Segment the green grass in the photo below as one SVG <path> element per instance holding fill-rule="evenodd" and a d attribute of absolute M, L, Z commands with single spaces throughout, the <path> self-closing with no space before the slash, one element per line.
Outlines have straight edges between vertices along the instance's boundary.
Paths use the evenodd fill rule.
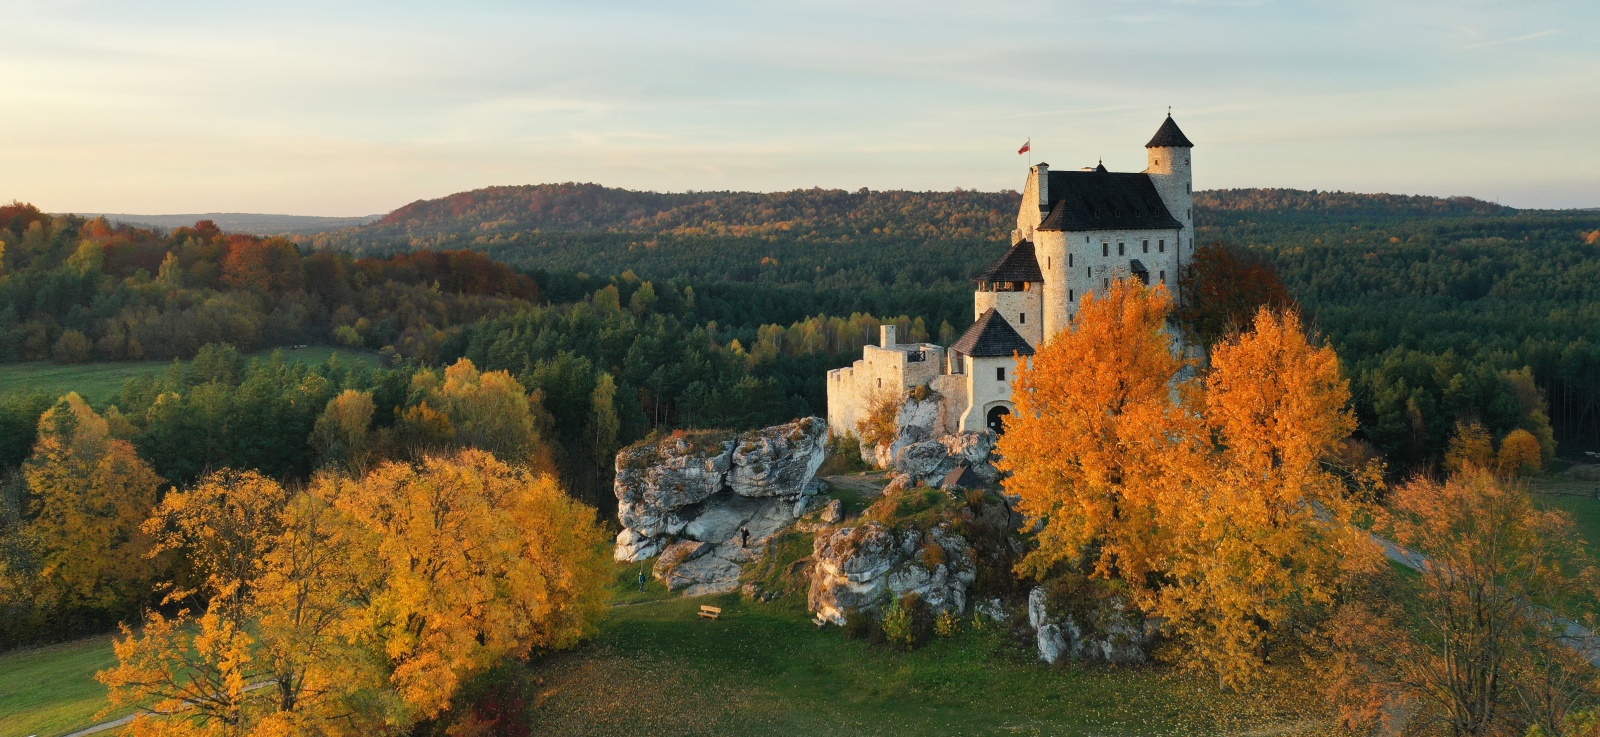
<path fill-rule="evenodd" d="M 0 656 L 0 735 L 22 737 L 35 734 L 46 737 L 65 734 L 104 721 L 95 715 L 106 705 L 106 689 L 93 678 L 97 671 L 115 665 L 111 636 L 104 636 L 35 649 L 12 652 Z"/>
<path fill-rule="evenodd" d="M 43 362 L 0 364 L 0 394 L 21 391 L 41 390 L 57 396 L 76 391 L 93 405 L 101 406 L 115 397 L 127 381 L 148 374 L 157 374 L 167 369 L 172 362 L 146 361 L 142 362 L 117 362 L 65 365 Z M 322 363 L 337 352 L 343 359 L 362 359 L 377 366 L 377 354 L 369 351 L 357 351 L 320 346 L 313 346 L 303 349 L 282 349 L 287 360 L 302 363 Z M 251 358 L 271 356 L 271 350 L 251 354 Z"/>
<path fill-rule="evenodd" d="M 1211 680 L 1187 676 L 1166 667 L 1113 668 L 1073 666 L 1053 668 L 1034 662 L 1030 653 L 1012 641 L 1008 627 L 971 628 L 908 654 L 845 638 L 839 628 L 818 629 L 807 620 L 802 589 L 766 605 L 745 601 L 736 595 L 683 599 L 648 590 L 639 595 L 635 566 L 618 572 L 618 587 L 627 589 L 628 605 L 614 607 L 595 638 L 577 650 L 540 659 L 529 666 L 536 683 L 532 719 L 536 733 L 558 735 L 649 734 L 655 737 L 695 734 L 940 735 L 1012 734 L 1125 736 L 1162 735 L 1338 735 L 1314 688 L 1303 682 L 1278 684 L 1253 694 L 1223 694 Z M 701 603 L 721 606 L 723 618 L 712 622 L 695 616 Z"/>
<path fill-rule="evenodd" d="M 1535 502 L 1545 509 L 1558 509 L 1572 516 L 1577 533 L 1583 538 L 1592 554 L 1600 562 L 1600 499 L 1595 498 L 1595 489 L 1600 486 L 1598 481 L 1552 477 L 1535 479 L 1530 485 L 1535 494 Z"/>

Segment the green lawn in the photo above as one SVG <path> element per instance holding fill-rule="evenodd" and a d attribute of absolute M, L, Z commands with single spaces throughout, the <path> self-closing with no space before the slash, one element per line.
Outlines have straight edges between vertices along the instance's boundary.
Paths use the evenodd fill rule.
<path fill-rule="evenodd" d="M 1530 485 L 1535 494 L 1534 499 L 1542 508 L 1563 510 L 1573 518 L 1577 531 L 1588 544 L 1589 549 L 1595 554 L 1596 559 L 1600 561 L 1600 500 L 1594 496 L 1596 488 L 1600 486 L 1600 482 L 1585 480 L 1551 477 L 1534 480 Z"/>
<path fill-rule="evenodd" d="M 76 391 L 92 404 L 99 406 L 115 397 L 128 380 L 144 375 L 163 371 L 172 363 L 159 361 L 118 362 L 65 365 L 43 362 L 0 364 L 0 394 L 16 391 L 42 390 L 55 395 Z M 322 363 L 336 353 L 347 360 L 359 358 L 377 366 L 377 353 L 320 346 L 314 346 L 302 349 L 282 349 L 287 360 L 303 363 Z M 250 356 L 267 358 L 273 351 L 261 351 Z"/>
<path fill-rule="evenodd" d="M 744 602 L 736 595 L 685 599 L 669 596 L 653 581 L 638 593 L 636 566 L 619 566 L 617 584 L 620 601 L 593 640 L 574 651 L 547 657 L 529 666 L 537 683 L 532 720 L 535 734 L 566 735 L 650 734 L 654 737 L 697 734 L 918 735 L 1012 734 L 1125 736 L 1164 735 L 1337 735 L 1330 712 L 1307 682 L 1284 683 L 1249 695 L 1223 694 L 1211 680 L 1187 676 L 1166 667 L 1109 668 L 1073 666 L 1052 668 L 1039 663 L 1011 640 L 1008 627 L 973 628 L 908 654 L 845 638 L 839 628 L 816 629 L 802 608 L 806 591 L 790 591 L 769 605 Z M 695 616 L 701 603 L 723 607 L 723 618 L 712 622 Z"/>
<path fill-rule="evenodd" d="M 106 689 L 93 679 L 95 672 L 115 664 L 110 635 L 36 649 L 18 651 L 0 655 L 0 735 L 7 737 L 24 737 L 37 734 L 41 737 L 61 735 L 104 721 L 95 716 L 106 704 Z"/>

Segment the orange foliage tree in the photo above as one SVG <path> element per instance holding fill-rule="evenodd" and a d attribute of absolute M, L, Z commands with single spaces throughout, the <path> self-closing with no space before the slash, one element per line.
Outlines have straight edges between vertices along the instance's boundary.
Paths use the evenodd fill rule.
<path fill-rule="evenodd" d="M 1042 578 L 1066 569 L 1126 582 L 1137 606 L 1162 620 L 1183 643 L 1186 662 L 1212 670 L 1228 685 L 1245 685 L 1254 677 L 1272 635 L 1309 607 L 1329 607 L 1344 575 L 1371 562 L 1371 548 L 1347 525 L 1353 509 L 1343 481 L 1324 466 L 1354 429 L 1349 390 L 1332 349 L 1313 347 L 1294 313 L 1281 316 L 1263 309 L 1255 317 L 1253 330 L 1218 345 L 1210 372 L 1197 380 L 1179 382 L 1184 363 L 1176 357 L 1166 327 L 1171 305 L 1166 291 L 1122 280 L 1102 296 L 1085 295 L 1072 330 L 1053 337 L 1018 374 L 1013 396 L 1018 409 L 999 443 L 1009 491 L 1022 497 L 1018 509 L 1039 526 L 1038 547 L 1023 560 L 1018 571 Z M 1374 483 L 1371 472 L 1357 477 Z"/>

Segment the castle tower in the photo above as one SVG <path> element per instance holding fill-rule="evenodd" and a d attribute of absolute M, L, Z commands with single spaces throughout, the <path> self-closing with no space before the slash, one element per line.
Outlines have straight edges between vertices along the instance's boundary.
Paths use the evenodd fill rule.
<path fill-rule="evenodd" d="M 1025 240 L 1015 244 L 999 259 L 987 266 L 975 279 L 977 286 L 974 296 L 974 320 L 980 319 L 986 312 L 994 311 L 1032 346 L 1038 346 L 1044 340 L 1044 278 L 1036 258 L 1034 243 Z"/>
<path fill-rule="evenodd" d="M 1146 172 L 1171 215 L 1181 223 L 1176 262 L 1181 265 L 1193 251 L 1194 243 L 1192 176 L 1191 152 L 1194 145 L 1179 128 L 1169 113 L 1153 137 L 1146 145 L 1148 164 Z"/>

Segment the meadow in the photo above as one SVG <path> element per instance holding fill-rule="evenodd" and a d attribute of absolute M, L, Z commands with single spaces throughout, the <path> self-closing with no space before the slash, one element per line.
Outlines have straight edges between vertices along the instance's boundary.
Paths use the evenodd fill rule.
<path fill-rule="evenodd" d="M 41 391 L 57 396 L 76 391 L 93 406 L 102 407 L 117 396 L 126 382 L 135 378 L 164 371 L 175 363 L 162 361 L 136 361 L 132 362 L 102 362 L 82 364 L 59 364 L 48 362 L 0 363 L 0 395 L 16 392 Z M 310 346 L 302 349 L 279 349 L 288 361 L 306 364 L 321 364 L 336 353 L 343 360 L 363 360 L 375 366 L 380 364 L 377 352 L 322 346 Z M 269 358 L 273 352 L 269 350 L 250 354 L 250 358 Z"/>

